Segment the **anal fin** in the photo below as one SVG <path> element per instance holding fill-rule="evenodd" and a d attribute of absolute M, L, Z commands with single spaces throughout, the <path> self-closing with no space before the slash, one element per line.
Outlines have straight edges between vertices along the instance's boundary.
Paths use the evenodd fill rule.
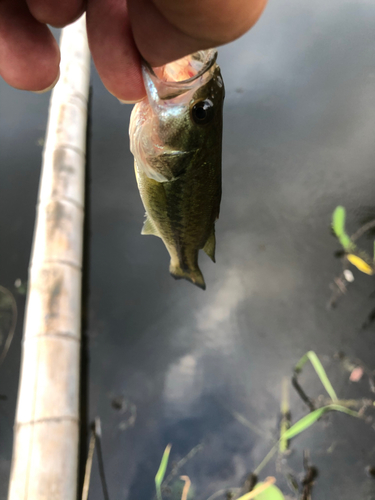
<path fill-rule="evenodd" d="M 141 234 L 144 235 L 153 235 L 159 237 L 161 237 L 160 236 L 158 232 L 150 218 L 147 216 L 145 217 L 147 217 L 142 228 Z"/>
<path fill-rule="evenodd" d="M 205 244 L 203 248 L 204 252 L 210 257 L 213 262 L 215 262 L 215 250 L 216 244 L 215 231 L 215 227 L 213 227 L 212 231 Z"/>

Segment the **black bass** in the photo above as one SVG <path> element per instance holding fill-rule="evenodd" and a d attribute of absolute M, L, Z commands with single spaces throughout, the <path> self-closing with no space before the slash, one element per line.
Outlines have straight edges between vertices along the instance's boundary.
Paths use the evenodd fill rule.
<path fill-rule="evenodd" d="M 148 97 L 136 104 L 132 112 L 130 123 L 130 147 L 135 159 L 135 169 L 138 186 L 146 214 L 142 234 L 152 234 L 162 239 L 170 255 L 170 274 L 177 279 L 185 278 L 205 290 L 205 282 L 198 265 L 198 252 L 202 248 L 215 263 L 215 222 L 219 215 L 221 191 L 222 114 L 224 94 L 224 86 L 219 67 L 216 63 L 217 51 L 205 50 L 158 68 L 143 65 L 143 77 Z"/>

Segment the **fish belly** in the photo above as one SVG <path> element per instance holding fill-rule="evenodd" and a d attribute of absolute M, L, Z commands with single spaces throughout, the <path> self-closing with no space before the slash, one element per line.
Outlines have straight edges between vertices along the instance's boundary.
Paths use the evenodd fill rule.
<path fill-rule="evenodd" d="M 141 234 L 152 234 L 162 239 L 171 257 L 170 270 L 171 275 L 177 279 L 186 279 L 205 290 L 205 282 L 198 265 L 198 251 L 203 248 L 214 261 L 214 222 L 216 217 L 205 196 L 204 190 L 200 189 L 198 184 L 189 182 L 183 176 L 175 181 L 161 183 L 147 177 L 137 166 L 135 161 L 136 177 L 141 198 L 146 211 L 146 220 Z"/>

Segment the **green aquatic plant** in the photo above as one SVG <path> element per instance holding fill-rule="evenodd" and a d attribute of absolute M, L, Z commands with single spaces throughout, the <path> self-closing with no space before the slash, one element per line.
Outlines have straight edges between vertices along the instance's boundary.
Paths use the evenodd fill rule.
<path fill-rule="evenodd" d="M 169 459 L 170 452 L 171 448 L 171 444 L 168 444 L 165 449 L 161 460 L 160 465 L 155 477 L 155 482 L 157 498 L 158 500 L 162 500 L 161 487 L 162 483 L 164 479 Z"/>
<path fill-rule="evenodd" d="M 288 441 L 285 437 L 285 433 L 290 427 L 290 417 L 289 398 L 288 389 L 289 381 L 287 377 L 284 377 L 282 381 L 282 390 L 280 410 L 281 414 L 280 431 L 279 449 L 280 453 L 284 453 L 288 448 Z"/>
<path fill-rule="evenodd" d="M 294 369 L 295 373 L 300 373 L 306 362 L 310 361 L 322 384 L 331 398 L 332 403 L 310 412 L 288 428 L 288 424 L 286 420 L 283 425 L 284 416 L 289 412 L 289 408 L 285 388 L 283 383 L 283 393 L 282 397 L 281 410 L 283 417 L 280 429 L 280 437 L 253 473 L 257 477 L 263 469 L 278 451 L 283 452 L 287 450 L 287 442 L 308 429 L 322 417 L 326 413 L 330 411 L 336 411 L 344 413 L 354 417 L 359 417 L 359 413 L 354 411 L 339 403 L 337 395 L 318 357 L 314 351 L 309 351 L 299 360 Z M 281 491 L 275 486 L 266 490 L 261 495 L 252 497 L 256 500 L 283 500 L 284 497 Z M 249 497 L 244 497 L 245 500 Z"/>
<path fill-rule="evenodd" d="M 286 385 L 283 381 L 283 392 L 281 404 L 281 412 L 286 421 L 280 427 L 280 437 L 262 461 L 256 468 L 253 473 L 254 477 L 258 476 L 264 468 L 278 451 L 283 452 L 287 450 L 288 445 L 288 441 L 302 433 L 312 426 L 326 413 L 332 411 L 344 413 L 350 416 L 358 418 L 360 414 L 341 404 L 321 362 L 314 351 L 308 351 L 298 362 L 294 368 L 294 373 L 300 373 L 307 361 L 310 361 L 316 373 L 329 396 L 332 402 L 320 408 L 315 409 L 290 426 L 289 417 L 289 405 Z M 265 480 L 260 482 L 249 492 L 236 499 L 238 500 L 285 500 L 284 495 L 275 484 L 276 478 L 270 477 Z M 162 500 L 161 487 L 164 478 L 168 463 L 171 445 L 168 445 L 164 451 L 158 471 L 155 478 L 157 500 Z M 181 500 L 186 500 L 188 488 L 190 487 L 190 479 L 182 476 L 186 483 L 185 493 Z M 224 492 L 224 490 L 214 494 L 210 499 L 221 497 Z M 244 420 L 237 418 L 244 425 L 248 426 Z"/>
<path fill-rule="evenodd" d="M 335 234 L 339 240 L 344 249 L 348 252 L 352 251 L 355 246 L 345 230 L 345 226 L 346 212 L 345 208 L 342 206 L 337 206 L 333 213 L 332 218 L 332 228 Z"/>
<path fill-rule="evenodd" d="M 332 386 L 331 382 L 330 382 L 326 373 L 318 357 L 314 351 L 308 351 L 299 361 L 295 366 L 294 370 L 297 374 L 301 372 L 304 365 L 309 360 L 314 368 L 322 384 L 332 400 L 334 402 L 338 400 L 336 393 Z"/>
<path fill-rule="evenodd" d="M 354 242 L 359 236 L 363 234 L 367 227 L 373 227 L 375 221 L 371 221 L 369 225 L 367 224 L 359 230 L 356 234 L 351 237 L 347 234 L 345 229 L 346 211 L 343 206 L 337 206 L 332 215 L 332 228 L 336 236 L 339 240 L 346 253 L 346 257 L 350 263 L 363 273 L 370 275 L 374 275 L 375 259 L 375 241 L 374 244 L 374 255 L 373 260 L 366 252 L 357 249 L 357 247 Z"/>

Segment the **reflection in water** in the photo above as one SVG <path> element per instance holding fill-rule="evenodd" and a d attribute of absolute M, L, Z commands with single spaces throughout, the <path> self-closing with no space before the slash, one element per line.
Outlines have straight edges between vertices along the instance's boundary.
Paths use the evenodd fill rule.
<path fill-rule="evenodd" d="M 236 331 L 227 330 L 225 327 L 230 325 L 231 319 L 236 310 L 246 298 L 245 290 L 238 272 L 235 268 L 226 272 L 226 276 L 222 279 L 219 289 L 213 293 L 213 298 L 210 297 L 210 301 L 201 308 L 197 314 L 197 326 L 199 330 L 203 335 L 206 341 L 206 345 L 207 349 L 216 349 L 229 354 L 234 347 Z"/>
<path fill-rule="evenodd" d="M 242 39 L 219 50 L 219 58 L 227 88 L 224 127 L 222 211 L 217 226 L 217 264 L 202 269 L 211 287 L 204 297 L 164 277 L 165 261 L 159 241 L 142 241 L 137 221 L 143 215 L 132 179 L 132 160 L 125 148 L 105 152 L 99 143 L 116 144 L 121 126 L 126 134 L 126 120 L 100 89 L 96 95 L 96 110 L 104 120 L 104 124 L 93 123 L 93 244 L 92 293 L 97 322 L 91 324 L 98 332 L 92 354 L 92 409 L 102 414 L 108 451 L 107 457 L 113 488 L 121 498 L 151 499 L 154 494 L 153 480 L 166 444 L 172 443 L 171 462 L 177 462 L 199 444 L 204 446 L 180 471 L 190 477 L 196 500 L 205 500 L 218 489 L 240 486 L 269 450 L 270 441 L 245 427 L 232 415 L 238 411 L 266 435 L 277 436 L 281 378 L 291 372 L 292 365 L 309 349 L 330 355 L 343 347 L 350 357 L 358 352 L 369 367 L 373 365 L 372 337 L 356 335 L 358 317 L 367 313 L 362 294 L 372 287 L 364 281 L 362 291 L 353 289 L 352 304 L 338 315 L 325 309 L 335 260 L 330 257 L 336 245 L 328 230 L 332 210 L 344 199 L 348 211 L 373 201 L 373 140 L 370 135 L 375 126 L 371 103 L 375 96 L 372 83 L 375 55 L 371 47 L 375 9 L 367 2 L 356 4 L 335 0 L 328 5 L 320 0 L 318 4 L 284 3 L 269 5 L 259 24 Z M 351 499 L 364 486 L 361 479 L 370 452 L 369 429 L 340 415 L 327 419 L 335 424 L 318 423 L 319 431 L 303 434 L 293 444 L 290 467 L 303 472 L 302 449 L 310 448 L 312 462 L 321 472 L 313 493 L 321 500 L 332 498 Z M 137 405 L 137 423 L 120 436 L 114 431 L 115 418 L 107 412 L 102 392 L 108 390 L 120 390 Z M 361 386 L 353 386 L 336 372 L 331 378 L 336 390 L 351 397 L 361 397 Z M 294 421 L 306 414 L 295 394 L 291 395 Z M 264 472 L 273 474 L 274 463 Z M 102 290 L 112 290 L 107 300 Z M 308 379 L 306 391 L 315 385 Z M 111 105 L 111 120 L 105 118 Z M 334 452 L 326 454 L 332 444 Z"/>
<path fill-rule="evenodd" d="M 189 354 L 179 359 L 177 363 L 170 365 L 166 376 L 164 394 L 164 398 L 167 414 L 172 414 L 176 411 L 182 414 L 189 412 L 193 404 L 200 395 L 202 390 L 202 371 L 198 372 L 197 367 L 198 362 L 196 358 L 193 354 Z"/>

